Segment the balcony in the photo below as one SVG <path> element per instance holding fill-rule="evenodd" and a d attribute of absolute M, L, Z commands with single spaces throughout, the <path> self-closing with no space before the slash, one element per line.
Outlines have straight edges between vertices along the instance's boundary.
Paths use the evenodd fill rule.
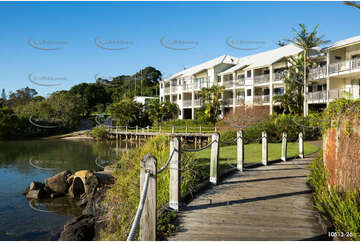
<path fill-rule="evenodd" d="M 358 86 L 355 87 L 338 89 L 331 89 L 329 92 L 329 100 L 331 101 L 344 97 L 349 97 L 354 99 L 359 98 L 360 98 L 360 87 Z"/>
<path fill-rule="evenodd" d="M 340 72 L 351 71 L 355 70 L 360 69 L 360 58 L 356 58 L 358 59 L 346 60 L 330 64 L 329 67 L 329 74 L 339 74 Z"/>
<path fill-rule="evenodd" d="M 164 94 L 169 94 L 170 92 L 170 87 L 165 87 L 164 90 Z"/>
<path fill-rule="evenodd" d="M 227 80 L 229 81 L 224 81 L 223 84 L 224 87 L 227 88 L 232 88 L 234 83 L 233 80 Z"/>
<path fill-rule="evenodd" d="M 322 66 L 324 67 L 319 67 L 310 69 L 309 72 L 308 76 L 309 80 L 315 80 L 323 78 L 326 78 L 327 76 L 327 70 L 326 66 Z"/>
<path fill-rule="evenodd" d="M 194 102 L 194 106 L 202 106 L 203 104 L 203 103 L 202 99 L 195 99 Z"/>
<path fill-rule="evenodd" d="M 270 95 L 261 95 L 259 96 L 254 96 L 254 103 L 259 104 L 269 103 L 270 101 Z"/>
<path fill-rule="evenodd" d="M 286 75 L 287 77 L 288 72 L 286 71 L 281 71 L 283 72 L 279 72 L 273 73 L 273 81 L 281 81 L 283 80 Z"/>
<path fill-rule="evenodd" d="M 183 100 L 183 107 L 191 107 L 192 105 L 192 100 L 190 99 L 188 100 Z"/>
<path fill-rule="evenodd" d="M 270 80 L 270 76 L 269 74 L 265 74 L 265 75 L 254 76 L 254 84 L 259 84 L 268 83 Z"/>
<path fill-rule="evenodd" d="M 245 85 L 245 78 L 243 77 L 244 78 L 239 78 L 235 83 L 236 87 L 240 87 Z"/>
<path fill-rule="evenodd" d="M 360 88 L 358 87 L 353 87 L 351 88 L 347 88 L 333 89 L 329 90 L 329 101 L 337 100 L 338 99 L 344 97 L 352 98 L 355 99 L 360 97 Z M 327 91 L 316 91 L 318 92 L 314 92 L 308 93 L 307 97 L 307 101 L 310 103 L 326 103 L 327 101 Z"/>
<path fill-rule="evenodd" d="M 226 106 L 232 106 L 233 104 L 233 98 L 226 98 L 223 100 L 223 104 Z"/>

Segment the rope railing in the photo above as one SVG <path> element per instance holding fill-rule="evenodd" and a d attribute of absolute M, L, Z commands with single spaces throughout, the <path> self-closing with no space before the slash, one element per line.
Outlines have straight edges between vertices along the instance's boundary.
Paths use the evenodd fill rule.
<path fill-rule="evenodd" d="M 157 171 L 157 174 L 159 174 L 163 172 L 169 165 L 175 152 L 176 152 L 176 148 L 175 150 L 174 148 L 171 154 L 165 164 L 161 169 Z"/>
<path fill-rule="evenodd" d="M 157 161 L 155 157 L 151 155 L 145 156 L 141 162 L 141 180 L 140 184 L 141 188 L 141 192 L 139 204 L 127 239 L 128 241 L 135 240 L 138 227 L 140 228 L 140 240 L 156 240 L 157 208 L 157 176 L 169 168 L 169 209 L 179 211 L 181 202 L 181 173 L 188 171 L 198 172 L 190 167 L 181 167 L 181 155 L 185 152 L 196 152 L 201 151 L 211 146 L 209 180 L 210 183 L 217 185 L 219 176 L 219 158 L 220 136 L 218 133 L 212 135 L 212 141 L 201 148 L 197 149 L 182 149 L 179 137 L 173 137 L 170 143 L 170 155 L 161 169 L 157 170 Z M 244 150 L 245 138 L 242 130 L 237 132 L 237 137 L 231 141 L 233 142 L 237 141 L 237 158 L 235 165 L 231 159 L 225 159 L 225 165 L 242 172 L 244 167 Z M 264 130 L 261 137 L 256 140 L 262 140 L 262 164 L 267 166 L 268 158 L 268 147 L 267 134 Z M 282 137 L 281 161 L 286 161 L 287 157 L 287 134 L 283 132 Z M 299 156 L 303 158 L 303 133 L 299 133 Z"/>
<path fill-rule="evenodd" d="M 148 191 L 148 187 L 150 175 L 150 171 L 146 171 L 145 176 L 145 180 L 144 182 L 142 191 L 136 214 L 136 215 L 132 224 L 132 226 L 128 236 L 127 241 L 134 241 L 138 226 L 139 226 L 141 216 L 143 211 L 147 193 Z"/>
<path fill-rule="evenodd" d="M 214 139 L 213 141 L 209 143 L 203 147 L 196 149 L 184 149 L 183 147 L 182 151 L 185 152 L 196 152 L 201 151 L 209 147 L 215 142 L 216 142 Z"/>

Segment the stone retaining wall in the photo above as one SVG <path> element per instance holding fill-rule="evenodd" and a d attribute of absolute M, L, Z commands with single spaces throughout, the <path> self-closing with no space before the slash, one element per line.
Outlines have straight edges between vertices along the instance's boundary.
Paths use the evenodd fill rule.
<path fill-rule="evenodd" d="M 328 129 L 324 134 L 323 143 L 323 158 L 326 170 L 328 171 L 328 184 L 329 188 L 336 186 L 342 192 L 346 190 L 349 186 L 360 191 L 360 122 L 358 118 L 356 118 L 355 113 L 351 114 L 340 118 L 338 127 Z"/>

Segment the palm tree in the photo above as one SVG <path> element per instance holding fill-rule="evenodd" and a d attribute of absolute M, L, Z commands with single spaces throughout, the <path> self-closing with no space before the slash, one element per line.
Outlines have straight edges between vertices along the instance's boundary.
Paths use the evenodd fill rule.
<path fill-rule="evenodd" d="M 284 40 L 292 43 L 298 46 L 303 49 L 304 61 L 304 74 L 303 72 L 304 78 L 303 86 L 304 96 L 304 114 L 305 118 L 308 114 L 307 95 L 307 65 L 309 50 L 312 48 L 320 46 L 326 44 L 330 42 L 329 40 L 323 40 L 324 36 L 317 36 L 318 33 L 317 30 L 319 26 L 318 24 L 311 33 L 308 32 L 306 26 L 303 24 L 299 24 L 300 29 L 299 30 L 293 29 L 293 30 L 296 34 L 296 36 L 292 39 L 286 39 Z"/>

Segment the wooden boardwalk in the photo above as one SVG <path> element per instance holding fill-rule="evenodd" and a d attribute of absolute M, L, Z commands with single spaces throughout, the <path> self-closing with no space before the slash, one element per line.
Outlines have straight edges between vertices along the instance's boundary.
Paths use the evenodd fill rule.
<path fill-rule="evenodd" d="M 177 221 L 177 232 L 168 238 L 168 240 L 254 240 L 324 240 L 325 236 L 321 226 L 317 221 L 316 213 L 312 208 L 311 196 L 312 192 L 306 183 L 309 172 L 308 166 L 314 158 L 298 159 L 247 170 L 242 173 L 236 173 L 221 182 L 218 186 L 214 186 L 203 192 L 189 203 L 179 214 Z"/>

